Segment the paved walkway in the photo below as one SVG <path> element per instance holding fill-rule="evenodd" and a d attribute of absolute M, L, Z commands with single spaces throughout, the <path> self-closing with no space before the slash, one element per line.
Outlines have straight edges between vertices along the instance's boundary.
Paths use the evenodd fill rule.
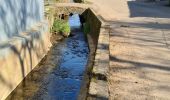
<path fill-rule="evenodd" d="M 116 0 L 90 0 L 93 4 L 96 9 L 97 13 L 105 22 L 111 26 L 110 37 L 110 68 L 109 83 L 110 99 L 113 100 L 125 100 L 141 100 L 145 99 L 154 100 L 165 100 L 170 99 L 170 8 L 159 4 L 159 3 L 144 2 L 138 1 Z"/>

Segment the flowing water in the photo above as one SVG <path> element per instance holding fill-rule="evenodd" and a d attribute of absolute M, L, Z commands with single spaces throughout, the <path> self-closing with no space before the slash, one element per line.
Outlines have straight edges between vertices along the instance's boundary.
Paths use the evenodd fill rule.
<path fill-rule="evenodd" d="M 82 31 L 80 31 L 80 23 L 79 18 L 77 14 L 76 14 L 69 18 L 70 25 L 73 31 L 73 36 L 65 39 L 59 43 L 55 44 L 48 53 L 47 55 L 35 69 L 29 74 L 27 76 L 13 92 L 8 96 L 7 100 L 76 100 L 77 97 L 79 93 L 80 87 L 82 81 L 83 75 L 87 61 L 88 55 L 88 46 L 85 40 L 85 37 Z"/>

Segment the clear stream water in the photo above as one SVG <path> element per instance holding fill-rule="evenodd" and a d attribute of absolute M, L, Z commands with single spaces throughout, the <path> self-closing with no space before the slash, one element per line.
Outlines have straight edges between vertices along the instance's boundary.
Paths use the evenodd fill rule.
<path fill-rule="evenodd" d="M 81 83 L 82 81 L 83 75 L 87 61 L 88 55 L 88 45 L 86 41 L 85 42 L 85 37 L 82 31 L 80 31 L 80 25 L 79 16 L 76 14 L 69 18 L 69 22 L 72 29 L 72 30 L 76 29 L 77 31 L 72 32 L 73 36 L 65 39 L 52 47 L 47 56 L 42 62 L 42 63 L 37 66 L 20 84 L 8 97 L 7 100 L 76 100 L 79 92 Z"/>

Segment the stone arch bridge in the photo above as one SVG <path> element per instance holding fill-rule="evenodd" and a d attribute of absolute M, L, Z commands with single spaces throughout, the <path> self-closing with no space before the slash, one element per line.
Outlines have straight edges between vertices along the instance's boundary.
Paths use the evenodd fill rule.
<path fill-rule="evenodd" d="M 71 13 L 73 13 L 82 14 L 86 9 L 90 8 L 90 6 L 86 4 L 70 3 L 58 3 L 54 4 L 49 4 L 45 6 L 45 16 L 49 23 L 49 25 L 50 29 L 53 24 L 54 19 L 56 18 L 60 18 L 61 15 L 67 16 Z"/>
<path fill-rule="evenodd" d="M 58 3 L 54 4 L 50 4 L 47 6 L 48 10 L 51 10 L 51 12 L 48 12 L 54 14 L 56 16 L 61 15 L 59 14 L 70 15 L 68 14 L 73 13 L 82 14 L 87 8 L 91 7 L 90 6 L 86 4 L 82 4 L 70 3 Z"/>

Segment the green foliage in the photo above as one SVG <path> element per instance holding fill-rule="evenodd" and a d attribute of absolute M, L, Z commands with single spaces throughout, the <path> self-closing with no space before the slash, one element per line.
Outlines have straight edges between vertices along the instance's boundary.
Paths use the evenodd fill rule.
<path fill-rule="evenodd" d="M 64 23 L 66 24 L 63 24 L 62 32 L 65 33 L 70 33 L 70 27 L 68 23 Z"/>
<path fill-rule="evenodd" d="M 55 33 L 60 33 L 58 32 L 65 33 L 70 33 L 71 29 L 70 30 L 70 26 L 68 22 L 68 21 L 56 19 L 55 21 L 54 19 L 53 27 L 52 28 L 52 32 Z"/>
<path fill-rule="evenodd" d="M 88 24 L 87 22 L 83 24 L 83 31 L 86 35 L 87 34 L 90 32 L 90 27 L 89 22 Z"/>

